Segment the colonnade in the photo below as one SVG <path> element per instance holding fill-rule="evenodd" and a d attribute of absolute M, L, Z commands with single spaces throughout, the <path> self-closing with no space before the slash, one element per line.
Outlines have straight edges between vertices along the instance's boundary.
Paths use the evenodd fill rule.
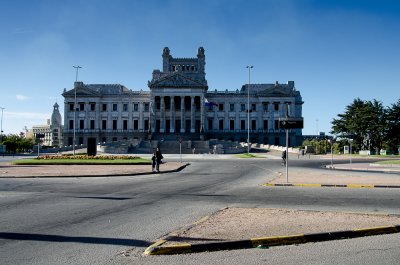
<path fill-rule="evenodd" d="M 169 133 L 184 133 L 188 132 L 193 133 L 201 131 L 204 127 L 204 103 L 202 95 L 194 95 L 190 96 L 178 95 L 173 96 L 155 95 L 151 95 L 150 114 L 150 124 L 152 132 Z M 176 104 L 180 104 L 180 107 L 177 107 Z"/>

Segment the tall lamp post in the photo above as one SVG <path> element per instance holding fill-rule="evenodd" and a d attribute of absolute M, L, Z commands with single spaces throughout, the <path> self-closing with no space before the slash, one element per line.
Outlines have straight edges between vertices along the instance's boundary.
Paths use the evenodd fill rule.
<path fill-rule="evenodd" d="M 328 139 L 329 144 L 330 142 L 331 156 L 331 169 L 333 169 L 333 146 L 334 140 L 332 139 Z"/>
<path fill-rule="evenodd" d="M 250 82 L 250 78 L 251 68 L 252 70 L 253 66 L 246 66 L 246 67 L 248 70 L 248 80 L 249 78 L 247 91 L 248 97 L 248 102 L 247 107 L 248 105 L 247 114 L 248 114 L 247 117 L 248 130 L 247 145 L 247 152 L 249 156 L 250 146 L 250 113 L 250 103 L 249 98 Z"/>
<path fill-rule="evenodd" d="M 353 139 L 349 139 L 350 147 L 350 164 L 352 164 L 352 145 Z"/>
<path fill-rule="evenodd" d="M 76 86 L 74 83 L 74 118 L 73 135 L 73 155 L 75 155 L 75 151 L 76 135 L 76 119 L 77 105 L 77 101 Z M 76 83 L 78 80 L 78 72 L 80 68 L 83 68 L 79 66 L 73 66 L 76 70 Z"/>
<path fill-rule="evenodd" d="M 0 141 L 2 141 L 3 129 L 2 125 L 3 119 L 3 110 L 6 108 L 0 107 L 1 111 L 1 126 L 0 137 Z"/>

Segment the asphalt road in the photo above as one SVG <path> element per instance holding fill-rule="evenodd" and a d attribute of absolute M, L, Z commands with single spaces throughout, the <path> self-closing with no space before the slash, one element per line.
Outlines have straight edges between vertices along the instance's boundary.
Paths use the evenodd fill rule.
<path fill-rule="evenodd" d="M 396 264 L 400 258 L 400 240 L 398 234 L 265 249 L 257 249 L 156 257 L 141 257 L 142 253 L 146 247 L 165 234 L 190 224 L 201 218 L 227 206 L 283 208 L 338 211 L 373 212 L 400 214 L 400 191 L 393 189 L 302 188 L 266 187 L 259 186 L 275 176 L 276 172 L 284 170 L 279 160 L 249 159 L 239 160 L 204 160 L 192 161 L 190 166 L 180 172 L 160 175 L 102 178 L 34 179 L 0 179 L 0 264 Z M 317 167 L 317 171 L 321 160 L 312 160 L 293 161 L 292 167 Z"/>

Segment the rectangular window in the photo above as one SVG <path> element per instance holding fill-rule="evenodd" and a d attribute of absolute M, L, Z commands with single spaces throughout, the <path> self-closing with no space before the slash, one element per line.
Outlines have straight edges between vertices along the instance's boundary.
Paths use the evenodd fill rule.
<path fill-rule="evenodd" d="M 90 120 L 90 129 L 93 130 L 95 129 L 95 120 Z"/>
<path fill-rule="evenodd" d="M 264 102 L 262 103 L 263 107 L 263 111 L 266 111 L 264 112 L 268 111 L 268 106 L 269 106 L 268 102 Z"/>
<path fill-rule="evenodd" d="M 112 111 L 118 111 L 118 105 L 115 103 L 113 103 L 112 106 Z"/>
<path fill-rule="evenodd" d="M 105 143 L 107 142 L 107 138 L 106 137 L 102 137 L 102 142 Z"/>
<path fill-rule="evenodd" d="M 235 128 L 235 122 L 232 118 L 230 121 L 230 130 L 234 130 Z"/>
<path fill-rule="evenodd" d="M 219 121 L 219 130 L 224 130 L 224 120 L 222 119 L 220 120 Z"/>
<path fill-rule="evenodd" d="M 128 120 L 123 120 L 123 130 L 127 130 L 128 128 Z"/>
<path fill-rule="evenodd" d="M 112 126 L 113 130 L 117 130 L 117 120 L 113 120 L 113 124 L 112 122 L 113 126 L 112 124 L 113 128 Z"/>
<path fill-rule="evenodd" d="M 274 127 L 275 125 L 274 129 L 277 130 L 279 129 L 279 120 L 275 120 Z"/>
<path fill-rule="evenodd" d="M 85 104 L 81 102 L 80 104 L 79 102 L 79 109 L 80 111 L 84 111 L 84 106 Z"/>
<path fill-rule="evenodd" d="M 73 137 L 68 137 L 68 144 L 69 146 L 73 145 Z"/>
<path fill-rule="evenodd" d="M 69 120 L 69 129 L 72 129 L 70 130 L 74 129 L 74 120 Z"/>
<path fill-rule="evenodd" d="M 123 106 L 123 110 L 124 112 L 128 111 L 128 104 L 124 103 Z"/>
<path fill-rule="evenodd" d="M 104 103 L 102 105 L 102 111 L 107 111 L 107 105 L 108 104 Z"/>
<path fill-rule="evenodd" d="M 149 120 L 144 120 L 144 130 L 148 130 L 149 128 Z"/>
<path fill-rule="evenodd" d="M 138 112 L 139 108 L 138 106 L 139 104 L 138 103 L 134 103 L 133 106 L 133 110 L 136 112 Z"/>
<path fill-rule="evenodd" d="M 102 130 L 106 130 L 107 128 L 107 120 L 102 120 Z"/>
<path fill-rule="evenodd" d="M 268 130 L 268 120 L 264 120 L 263 128 L 264 130 Z"/>
<path fill-rule="evenodd" d="M 83 130 L 84 128 L 84 120 L 80 120 L 79 127 L 80 130 Z"/>
<path fill-rule="evenodd" d="M 83 137 L 79 137 L 78 139 L 78 143 L 79 145 L 83 145 Z"/>
<path fill-rule="evenodd" d="M 275 111 L 279 111 L 279 102 L 274 102 L 274 109 Z"/>
<path fill-rule="evenodd" d="M 147 112 L 149 111 L 149 103 L 145 103 L 144 106 L 144 111 Z"/>
<path fill-rule="evenodd" d="M 252 103 L 254 104 L 251 104 L 251 109 L 252 111 L 256 111 L 256 104 Z"/>
<path fill-rule="evenodd" d="M 225 104 L 221 103 L 217 106 L 219 107 L 219 111 L 224 111 L 224 105 Z"/>
<path fill-rule="evenodd" d="M 208 119 L 208 128 L 209 130 L 213 130 L 213 119 Z"/>
<path fill-rule="evenodd" d="M 235 104 L 231 103 L 230 106 L 230 111 L 233 112 L 234 110 Z"/>
<path fill-rule="evenodd" d="M 134 120 L 133 121 L 133 128 L 134 130 L 138 130 L 138 120 L 136 119 Z"/>
<path fill-rule="evenodd" d="M 241 104 L 241 111 L 245 111 L 246 109 L 245 104 Z"/>
<path fill-rule="evenodd" d="M 245 120 L 241 120 L 240 123 L 240 128 L 241 130 L 245 130 L 246 128 L 245 124 L 246 124 Z"/>
<path fill-rule="evenodd" d="M 92 103 L 94 102 L 90 103 L 90 111 L 95 111 L 95 109 L 96 103 Z"/>
<path fill-rule="evenodd" d="M 74 103 L 69 103 L 69 109 L 70 111 L 74 111 Z"/>
<path fill-rule="evenodd" d="M 112 140 L 114 142 L 118 141 L 117 140 L 117 137 L 113 137 Z"/>
<path fill-rule="evenodd" d="M 256 130 L 257 129 L 256 124 L 256 120 L 252 120 L 251 122 L 252 126 L 251 128 L 252 130 Z"/>

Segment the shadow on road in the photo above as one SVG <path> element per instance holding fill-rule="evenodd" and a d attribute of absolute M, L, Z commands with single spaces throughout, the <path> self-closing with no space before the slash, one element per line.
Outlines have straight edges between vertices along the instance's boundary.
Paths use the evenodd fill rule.
<path fill-rule="evenodd" d="M 70 242 L 90 244 L 102 244 L 117 245 L 137 247 L 146 247 L 153 243 L 141 240 L 131 239 L 112 238 L 94 237 L 74 237 L 54 235 L 35 234 L 15 233 L 0 232 L 0 239 L 16 240 L 27 241 L 37 241 L 60 242 Z"/>

